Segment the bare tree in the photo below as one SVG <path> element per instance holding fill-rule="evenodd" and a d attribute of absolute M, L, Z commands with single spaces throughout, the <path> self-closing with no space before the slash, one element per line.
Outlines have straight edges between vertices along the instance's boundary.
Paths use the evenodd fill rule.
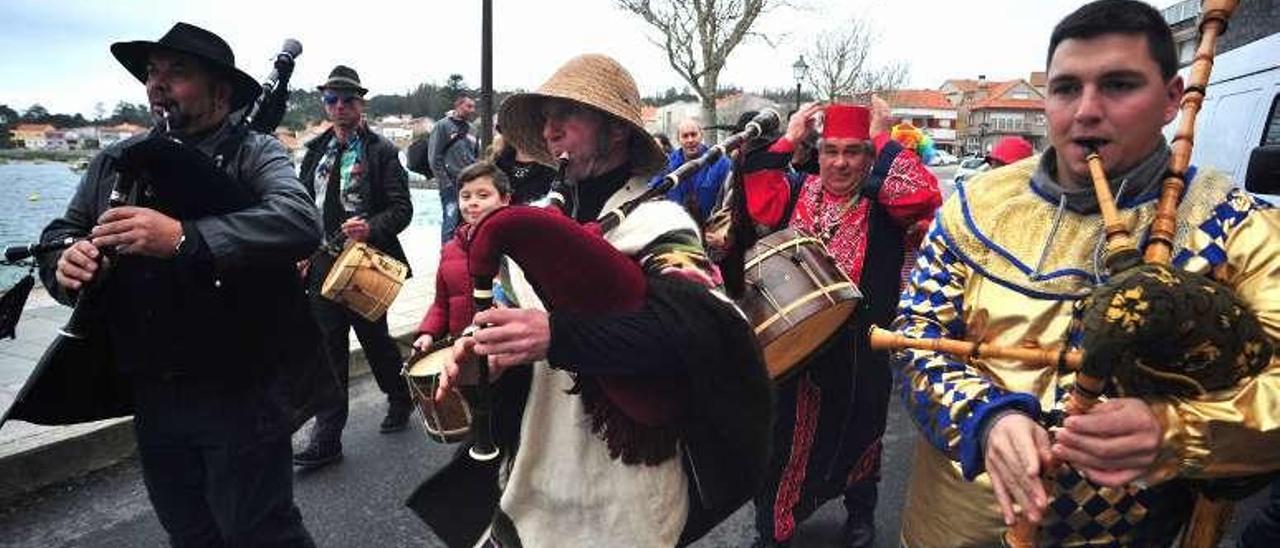
<path fill-rule="evenodd" d="M 669 64 L 692 87 L 700 100 L 704 125 L 716 125 L 716 95 L 719 75 L 733 49 L 752 34 L 751 30 L 760 15 L 782 3 L 786 0 L 617 0 L 618 6 L 638 16 L 659 32 L 659 38 L 653 41 L 667 53 Z"/>
<path fill-rule="evenodd" d="M 809 63 L 808 81 L 815 89 L 820 99 L 829 101 L 896 89 L 905 83 L 910 69 L 905 63 L 899 62 L 874 66 L 872 57 L 875 35 L 863 20 L 855 20 L 834 30 L 819 34 L 806 53 Z"/>

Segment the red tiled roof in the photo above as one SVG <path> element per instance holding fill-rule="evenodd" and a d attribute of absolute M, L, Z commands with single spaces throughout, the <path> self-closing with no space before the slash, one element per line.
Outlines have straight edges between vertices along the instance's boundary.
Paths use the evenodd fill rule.
<path fill-rule="evenodd" d="M 647 104 L 643 104 L 641 111 L 641 119 L 645 121 L 651 121 L 657 119 L 657 107 Z"/>
<path fill-rule="evenodd" d="M 1036 96 L 1030 99 L 1018 99 L 1005 97 L 1009 92 L 1020 84 L 1026 82 L 1022 80 L 1012 80 L 992 89 L 989 96 L 985 99 L 975 104 L 970 108 L 974 110 L 983 109 L 1041 110 L 1045 107 L 1043 98 Z"/>
<path fill-rule="evenodd" d="M 743 99 L 743 92 L 735 92 L 724 96 L 718 97 L 715 102 L 717 108 L 722 108 L 733 104 Z"/>
<path fill-rule="evenodd" d="M 24 124 L 19 124 L 13 127 L 11 131 L 27 133 L 42 132 L 54 131 L 56 128 L 49 124 L 38 124 L 22 123 Z"/>
<path fill-rule="evenodd" d="M 971 110 L 990 109 L 1021 110 L 1043 110 L 1044 106 L 1044 99 L 1009 99 L 993 98 L 981 102 L 973 106 Z"/>
<path fill-rule="evenodd" d="M 1030 84 L 1035 87 L 1041 87 L 1045 86 L 1047 79 L 1047 72 L 1041 71 L 1035 71 L 1030 74 Z"/>
<path fill-rule="evenodd" d="M 888 101 L 892 107 L 909 108 L 945 109 L 953 111 L 954 108 L 941 91 L 920 89 L 922 90 L 896 90 L 889 95 Z"/>
<path fill-rule="evenodd" d="M 987 80 L 965 79 L 949 79 L 944 82 L 944 86 L 949 83 L 956 87 L 961 92 L 968 93 L 978 90 L 982 85 L 990 88 L 1004 84 L 1006 82 Z"/>

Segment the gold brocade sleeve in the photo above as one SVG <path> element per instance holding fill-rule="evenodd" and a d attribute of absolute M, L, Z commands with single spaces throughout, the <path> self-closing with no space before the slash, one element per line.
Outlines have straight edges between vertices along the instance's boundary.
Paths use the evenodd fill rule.
<path fill-rule="evenodd" d="M 987 419 L 1007 411 L 1019 411 L 1033 417 L 1039 416 L 1040 407 L 1036 397 L 1028 393 L 1007 390 L 987 374 L 966 362 L 938 352 L 907 349 L 892 353 L 891 360 L 897 370 L 903 401 L 924 438 L 936 448 L 961 465 L 964 478 L 972 480 L 985 469 L 982 451 L 983 427 Z M 964 317 L 966 283 L 973 271 L 950 250 L 939 224 L 935 222 L 922 246 L 908 284 L 899 301 L 898 316 L 893 324 L 893 330 L 909 337 L 923 339 L 949 338 L 964 340 L 967 328 Z"/>
<path fill-rule="evenodd" d="M 1280 357 L 1273 357 L 1270 366 L 1259 376 L 1246 380 L 1229 392 L 1195 399 L 1171 398 L 1152 398 L 1148 400 L 1163 429 L 1162 454 L 1147 477 L 1150 482 L 1165 481 L 1175 476 L 1210 478 L 1246 475 L 1280 469 Z M 1278 350 L 1280 350 L 1280 210 L 1263 209 L 1250 212 L 1225 236 L 1226 270 L 1220 274 L 1257 316 Z"/>

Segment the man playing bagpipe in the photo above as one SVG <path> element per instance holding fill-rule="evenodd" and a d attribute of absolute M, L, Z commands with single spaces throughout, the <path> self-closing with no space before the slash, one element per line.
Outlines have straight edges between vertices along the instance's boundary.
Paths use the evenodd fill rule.
<path fill-rule="evenodd" d="M 809 105 L 792 116 L 784 136 L 745 162 L 787 166 L 795 146 L 822 113 L 821 139 L 817 143 L 819 174 L 807 176 L 795 192 L 782 169 L 755 170 L 744 174 L 746 208 L 756 226 L 787 226 L 820 237 L 838 267 L 860 288 L 865 300 L 847 324 L 793 376 L 778 385 L 773 454 L 766 488 L 755 498 L 757 546 L 787 545 L 799 524 L 825 502 L 843 493 L 847 514 L 842 541 L 849 546 L 869 546 L 874 540 L 873 515 L 877 497 L 881 447 L 880 439 L 884 432 L 891 380 L 886 354 L 869 350 L 865 334 L 869 325 L 889 325 L 898 293 L 906 229 L 931 216 L 941 202 L 936 180 L 914 153 L 889 137 L 889 105 L 875 97 L 871 108 L 845 104 Z M 776 163 L 758 156 L 775 156 Z"/>
<path fill-rule="evenodd" d="M 908 546 L 985 546 L 998 544 L 1007 527 L 1023 520 L 1040 525 L 1035 539 L 1042 545 L 1168 546 L 1190 517 L 1196 480 L 1258 473 L 1280 468 L 1275 402 L 1280 393 L 1280 364 L 1275 361 L 1227 388 L 1190 396 L 1121 393 L 1114 383 L 1100 403 L 1083 413 L 1059 419 L 1076 397 L 1082 374 L 1060 360 L 1047 366 L 994 357 L 954 357 L 923 349 L 894 353 L 904 401 L 923 434 L 917 446 L 903 518 L 903 543 Z M 1104 229 L 1088 158 L 1096 152 L 1110 189 L 1123 222 L 1139 241 L 1149 240 L 1162 180 L 1169 176 L 1171 151 L 1160 130 L 1176 116 L 1184 90 L 1170 30 L 1156 9 L 1132 0 L 1103 0 L 1082 7 L 1058 23 L 1049 42 L 1046 110 L 1051 148 L 1043 154 L 982 174 L 956 189 L 929 232 L 900 304 L 897 332 L 927 340 L 950 338 L 1025 349 L 1080 347 L 1090 339 L 1088 302 L 1114 278 L 1102 267 Z M 1193 165 L 1185 172 L 1186 190 L 1176 208 L 1179 228 L 1172 240 L 1172 267 L 1220 281 L 1261 325 L 1261 338 L 1246 342 L 1249 348 L 1267 348 L 1280 331 L 1280 245 L 1280 224 L 1268 205 L 1246 194 L 1219 172 Z M 1118 296 L 1108 316 L 1117 321 L 1162 321 L 1145 312 L 1177 303 L 1144 301 L 1136 292 Z M 1181 348 L 1183 335 L 1141 342 L 1133 351 L 1179 349 L 1174 359 L 1218 353 L 1222 347 Z M 1216 321 L 1207 313 L 1184 326 Z M 1242 326 L 1230 320 L 1227 331 Z"/>
<path fill-rule="evenodd" d="M 94 158 L 64 216 L 52 222 L 41 235 L 44 242 L 83 237 L 60 254 L 41 255 L 41 278 L 54 296 L 64 304 L 93 295 L 102 304 L 105 327 L 91 336 L 107 338 L 109 351 L 73 365 L 78 382 L 90 379 L 97 364 L 113 364 L 111 379 L 89 387 L 97 400 L 107 400 L 123 384 L 125 404 L 112 415 L 133 413 L 143 478 L 158 518 L 174 546 L 312 546 L 293 498 L 290 435 L 294 419 L 279 387 L 307 382 L 294 365 L 312 363 L 317 340 L 309 318 L 293 263 L 313 252 L 320 240 L 319 216 L 296 176 L 285 149 L 277 140 L 233 124 L 229 114 L 247 107 L 259 93 L 259 83 L 236 68 L 231 48 L 217 34 L 179 22 L 159 41 L 116 42 L 110 49 L 118 61 L 144 85 L 157 128 L 106 149 Z M 220 178 L 194 173 L 157 179 L 163 157 L 146 156 L 149 146 L 173 145 L 174 140 L 194 155 L 217 159 Z M 197 209 L 237 188 L 247 193 L 248 203 L 212 212 Z M 185 211 L 166 198 L 186 194 L 197 211 Z M 127 205 L 116 205 L 117 194 L 137 194 Z"/>
<path fill-rule="evenodd" d="M 481 328 L 457 341 L 440 394 L 476 372 L 468 360 L 487 359 L 498 397 L 495 425 L 502 464 L 468 463 L 464 454 L 422 485 L 408 503 L 449 545 L 538 546 L 670 546 L 694 540 L 746 501 L 758 487 L 767 454 L 770 417 L 768 383 L 752 333 L 740 312 L 714 289 L 715 274 L 700 245 L 698 227 L 680 206 L 648 191 L 650 178 L 664 165 L 664 156 L 642 126 L 637 86 L 623 66 L 603 55 L 583 55 L 569 61 L 535 92 L 513 95 L 501 107 L 498 120 L 509 143 L 548 164 L 566 157 L 565 214 L 521 205 L 498 209 L 469 230 L 467 247 L 472 275 L 477 276 L 477 256 L 510 255 L 501 279 L 517 306 L 480 312 L 473 323 Z M 619 219 L 608 214 L 642 195 L 653 197 Z M 597 313 L 576 312 L 566 302 L 588 303 Z M 487 244 L 506 238 L 520 243 L 497 250 Z M 603 248 L 605 264 L 594 264 Z"/>

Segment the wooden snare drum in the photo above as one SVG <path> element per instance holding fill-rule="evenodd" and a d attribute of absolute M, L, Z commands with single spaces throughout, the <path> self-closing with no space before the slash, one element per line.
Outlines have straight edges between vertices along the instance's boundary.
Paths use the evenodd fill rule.
<path fill-rule="evenodd" d="M 330 300 L 340 303 L 370 321 L 376 321 L 384 315 L 401 288 L 408 272 L 408 266 L 394 258 L 364 243 L 348 240 L 326 276 L 321 288 L 321 295 Z"/>
<path fill-rule="evenodd" d="M 860 291 L 832 260 L 822 241 L 800 230 L 786 228 L 763 238 L 747 253 L 744 274 L 746 288 L 743 298 L 737 302 L 752 324 L 763 351 L 769 376 L 776 380 L 788 375 L 825 342 L 847 321 L 862 298 Z"/>
<path fill-rule="evenodd" d="M 415 351 L 406 363 L 402 372 L 423 423 L 425 431 L 430 439 L 444 443 L 455 443 L 465 438 L 470 430 L 472 419 L 471 409 L 464 395 L 458 389 L 450 389 L 443 401 L 437 403 L 434 399 L 447 354 L 452 351 L 453 338 L 446 338 L 433 344 L 427 352 Z"/>

